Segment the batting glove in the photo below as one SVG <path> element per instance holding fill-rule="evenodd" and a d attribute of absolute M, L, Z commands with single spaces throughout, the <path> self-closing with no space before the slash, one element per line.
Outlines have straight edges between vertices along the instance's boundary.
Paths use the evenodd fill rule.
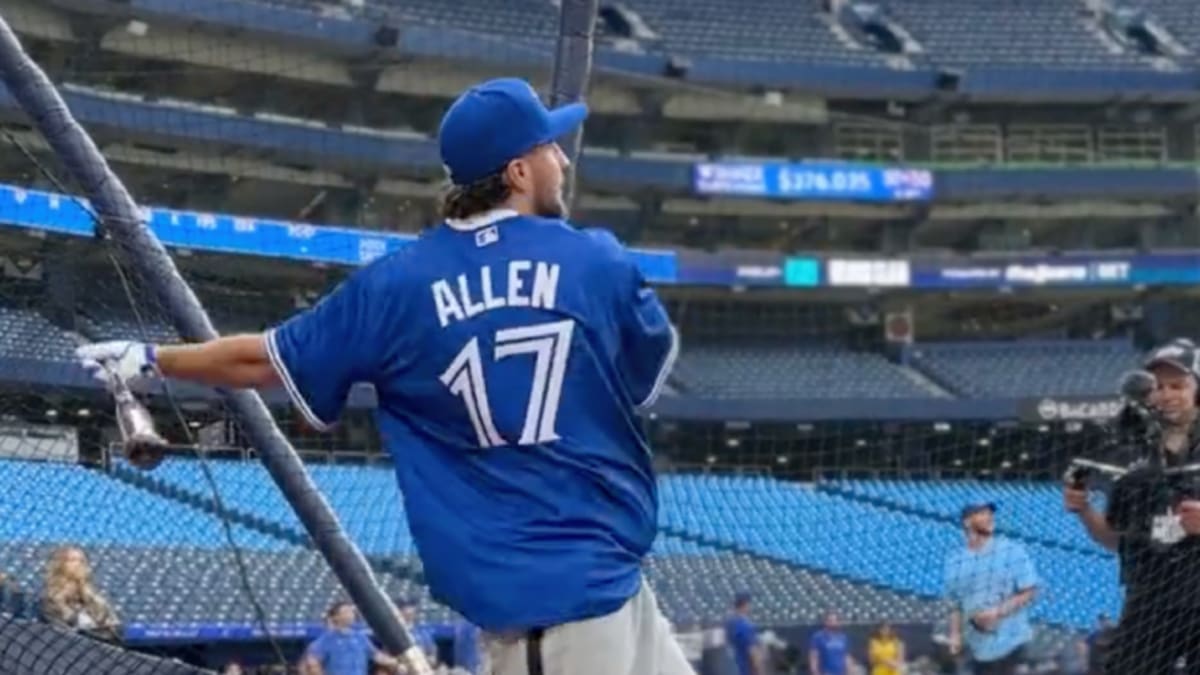
<path fill-rule="evenodd" d="M 113 375 L 126 383 L 154 376 L 156 371 L 156 357 L 153 345 L 132 341 L 119 340 L 89 344 L 76 348 L 75 355 L 82 365 L 93 377 L 107 384 Z"/>

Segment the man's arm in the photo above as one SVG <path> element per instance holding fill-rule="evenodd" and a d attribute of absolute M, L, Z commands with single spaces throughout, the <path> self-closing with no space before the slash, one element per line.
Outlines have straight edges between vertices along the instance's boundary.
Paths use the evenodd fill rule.
<path fill-rule="evenodd" d="M 411 350 L 406 349 L 404 332 L 397 330 L 404 293 L 392 292 L 394 284 L 374 265 L 355 274 L 311 308 L 264 333 L 219 338 L 199 344 L 155 347 L 125 340 L 86 345 L 76 350 L 76 357 L 103 382 L 108 380 L 108 370 L 127 381 L 154 374 L 155 368 L 166 376 L 230 388 L 243 388 L 282 385 L 307 423 L 317 431 L 330 427 L 340 415 L 351 386 L 357 382 L 374 380 L 384 363 L 399 367 Z"/>
<path fill-rule="evenodd" d="M 819 668 L 819 656 L 816 648 L 810 646 L 808 653 L 809 673 L 813 675 L 820 675 L 821 672 Z"/>
<path fill-rule="evenodd" d="M 629 252 L 606 230 L 589 230 L 603 251 L 604 261 L 593 270 L 594 281 L 599 287 L 613 288 L 611 315 L 620 336 L 620 357 L 617 363 L 622 381 L 637 407 L 642 408 L 652 405 L 661 391 L 678 355 L 679 349 L 678 336 L 662 303 L 647 282 Z"/>
<path fill-rule="evenodd" d="M 398 670 L 401 664 L 400 659 L 391 656 L 381 650 L 375 649 L 373 652 L 371 659 L 375 664 L 392 670 Z"/>
<path fill-rule="evenodd" d="M 301 670 L 304 675 L 324 675 L 324 671 L 320 661 L 317 657 L 312 654 L 306 654 L 301 662 Z"/>
<path fill-rule="evenodd" d="M 1002 619 L 1019 611 L 1027 606 L 1032 602 L 1036 595 L 1037 587 L 1029 587 L 1018 592 L 1006 600 L 1002 602 L 998 608 Z"/>
<path fill-rule="evenodd" d="M 951 611 L 949 622 L 949 637 L 951 653 L 957 655 L 962 650 L 962 613 L 957 607 Z"/>
<path fill-rule="evenodd" d="M 767 672 L 766 667 L 765 650 L 761 644 L 752 644 L 750 648 L 749 652 L 753 675 L 766 675 Z"/>
<path fill-rule="evenodd" d="M 1088 498 L 1088 490 L 1065 486 L 1064 491 L 1064 505 L 1067 510 L 1076 514 L 1085 527 L 1088 534 L 1091 539 L 1106 549 L 1114 552 L 1118 550 L 1120 539 L 1120 534 L 1108 521 L 1105 515 L 1092 507 Z"/>
<path fill-rule="evenodd" d="M 271 363 L 266 344 L 265 334 L 245 334 L 220 338 L 199 344 L 164 346 L 154 348 L 157 367 L 162 374 L 168 377 L 198 382 L 209 385 L 231 388 L 262 388 L 275 386 L 280 383 L 279 375 Z"/>

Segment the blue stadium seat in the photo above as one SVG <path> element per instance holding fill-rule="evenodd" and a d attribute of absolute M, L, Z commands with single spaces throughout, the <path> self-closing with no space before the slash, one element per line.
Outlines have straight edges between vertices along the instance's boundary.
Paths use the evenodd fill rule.
<path fill-rule="evenodd" d="M 721 398 L 925 398 L 931 395 L 880 354 L 831 347 L 759 342 L 741 342 L 730 345 L 716 343 L 685 345 L 680 359 L 679 374 L 697 395 Z"/>
<path fill-rule="evenodd" d="M 834 490 L 852 499 L 857 498 L 939 516 L 952 521 L 958 519 L 962 505 L 979 502 L 992 502 L 998 505 L 997 523 L 1001 530 L 1022 538 L 1070 546 L 1082 552 L 1102 554 L 1102 550 L 1094 544 L 1079 525 L 1077 519 L 1063 510 L 1061 486 L 1058 482 L 950 480 L 927 481 L 909 480 L 838 480 L 821 483 L 821 487 Z M 1097 499 L 1097 508 L 1103 508 L 1103 500 Z"/>
<path fill-rule="evenodd" d="M 329 502 L 350 536 L 366 554 L 407 555 L 414 550 L 394 472 L 388 468 L 313 464 L 308 467 L 314 481 Z M 227 508 L 302 532 L 301 524 L 264 467 L 256 462 L 210 460 L 208 464 L 218 487 L 221 499 Z M 199 462 L 195 460 L 170 459 L 148 476 L 164 486 L 210 499 L 211 492 Z"/>
<path fill-rule="evenodd" d="M 1135 0 L 1124 4 L 1146 9 L 1151 16 L 1160 22 L 1183 44 L 1195 52 L 1200 46 L 1200 12 L 1197 12 L 1195 3 L 1190 0 Z"/>
<path fill-rule="evenodd" d="M 946 554 L 963 543 L 957 523 L 829 494 L 815 488 L 763 478 L 704 476 L 670 476 L 662 479 L 660 523 L 665 528 L 835 576 L 929 598 L 941 596 Z M 1030 542 L 1026 545 L 1045 584 L 1033 613 L 1039 620 L 1080 629 L 1089 627 L 1100 611 L 1114 615 L 1121 603 L 1115 558 Z M 1096 579 L 1112 580 L 1097 590 Z M 1082 588 L 1094 589 L 1086 594 L 1077 592 Z"/>
<path fill-rule="evenodd" d="M 0 460 L 0 534 L 0 542 L 18 543 L 39 542 L 59 542 L 86 545 L 118 545 L 152 547 L 171 546 L 217 549 L 228 545 L 220 521 L 211 515 L 114 479 L 99 471 L 72 464 L 28 461 Z M 277 550 L 286 547 L 280 540 L 240 527 L 234 529 L 234 539 L 240 546 L 265 550 Z"/>
<path fill-rule="evenodd" d="M 1065 341 L 1052 341 L 967 343 L 926 343 L 913 346 L 909 353 L 910 362 L 940 384 L 963 396 L 975 398 L 1013 398 L 1052 395 L 1094 395 L 1115 393 L 1121 373 L 1137 365 L 1138 353 L 1129 342 L 1117 340 L 1095 341 Z"/>
<path fill-rule="evenodd" d="M 1019 67 L 1035 64 L 1039 67 L 1078 70 L 1115 69 L 1149 69 L 1149 64 L 1135 56 L 1110 48 L 1087 29 L 1081 17 L 1081 7 L 1078 3 L 1036 0 L 892 0 L 886 4 L 892 14 L 926 49 L 931 60 L 944 65 L 964 65 L 994 68 Z"/>
<path fill-rule="evenodd" d="M 70 359 L 75 344 L 69 336 L 36 311 L 31 309 L 23 309 L 0 306 L 0 354 L 5 356 L 43 360 L 65 361 Z"/>

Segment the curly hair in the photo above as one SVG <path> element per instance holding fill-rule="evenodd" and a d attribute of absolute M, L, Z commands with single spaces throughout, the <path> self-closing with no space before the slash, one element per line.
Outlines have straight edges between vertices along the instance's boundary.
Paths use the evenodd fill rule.
<path fill-rule="evenodd" d="M 447 219 L 464 219 L 495 208 L 504 203 L 511 196 L 511 190 L 505 179 L 503 172 L 498 172 L 466 185 L 449 184 L 443 193 L 440 208 L 441 217 Z"/>

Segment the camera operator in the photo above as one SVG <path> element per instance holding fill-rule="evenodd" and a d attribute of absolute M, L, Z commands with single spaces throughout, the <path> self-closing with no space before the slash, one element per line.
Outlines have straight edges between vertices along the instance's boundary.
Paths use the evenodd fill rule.
<path fill-rule="evenodd" d="M 1085 475 L 1069 474 L 1063 497 L 1066 509 L 1077 514 L 1092 540 L 1119 554 L 1125 605 L 1119 624 L 1109 639 L 1097 639 L 1098 663 L 1107 675 L 1163 675 L 1171 672 L 1179 659 L 1186 659 L 1189 673 L 1200 673 L 1200 575 L 1195 574 L 1200 568 L 1200 472 L 1186 467 L 1200 461 L 1200 424 L 1197 413 L 1200 352 L 1189 340 L 1177 340 L 1153 351 L 1143 365 L 1147 371 L 1144 397 L 1126 394 L 1129 401 L 1117 421 L 1120 440 L 1108 449 L 1107 463 L 1128 465 L 1113 484 L 1105 514 L 1090 506 Z"/>

